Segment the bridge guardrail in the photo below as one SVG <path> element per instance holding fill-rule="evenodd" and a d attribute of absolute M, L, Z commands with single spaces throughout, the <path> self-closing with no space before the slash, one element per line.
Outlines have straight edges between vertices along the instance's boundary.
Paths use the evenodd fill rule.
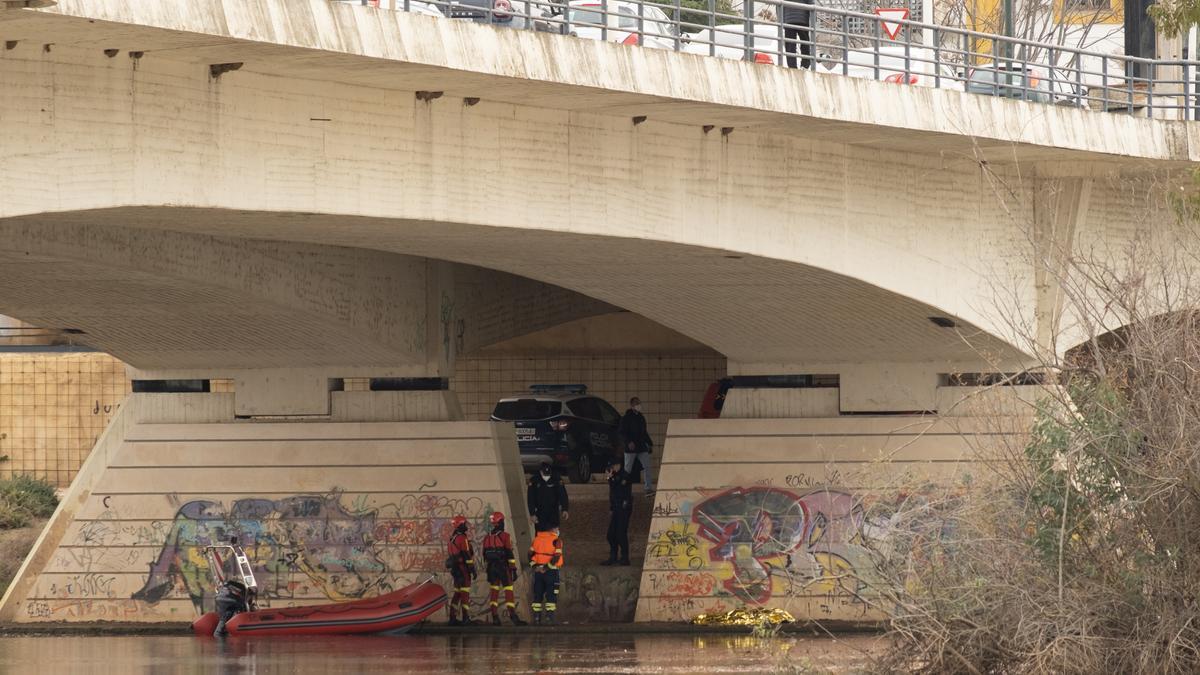
<path fill-rule="evenodd" d="M 677 0 L 357 0 L 364 5 L 478 20 L 498 25 L 760 63 L 796 67 L 911 86 L 922 86 L 1162 119 L 1200 119 L 1200 61 L 1151 59 L 1102 53 L 1064 45 L 1034 41 L 815 4 L 776 0 L 745 0 L 744 15 L 718 10 L 716 0 L 708 0 L 706 10 L 684 6 Z"/>

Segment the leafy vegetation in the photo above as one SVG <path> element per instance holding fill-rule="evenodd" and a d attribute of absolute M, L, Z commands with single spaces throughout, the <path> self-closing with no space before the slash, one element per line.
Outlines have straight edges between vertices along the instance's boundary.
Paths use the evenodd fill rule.
<path fill-rule="evenodd" d="M 58 503 L 53 486 L 42 480 L 23 475 L 0 481 L 0 529 L 10 529 L 27 527 L 36 519 L 47 518 L 52 515 Z"/>

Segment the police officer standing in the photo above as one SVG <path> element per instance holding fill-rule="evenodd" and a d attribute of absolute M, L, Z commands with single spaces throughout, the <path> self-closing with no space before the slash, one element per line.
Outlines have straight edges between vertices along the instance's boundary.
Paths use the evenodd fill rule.
<path fill-rule="evenodd" d="M 628 529 L 632 513 L 632 478 L 624 469 L 621 461 L 614 461 L 608 469 L 608 477 L 610 508 L 610 521 L 607 534 L 607 538 L 610 548 L 610 557 L 599 564 L 606 566 L 619 565 L 626 566 L 630 565 Z"/>
<path fill-rule="evenodd" d="M 569 503 L 566 489 L 559 475 L 554 471 L 549 462 L 543 462 L 538 473 L 531 478 L 527 492 L 527 505 L 537 531 L 549 530 L 559 527 L 560 521 L 568 518 Z"/>

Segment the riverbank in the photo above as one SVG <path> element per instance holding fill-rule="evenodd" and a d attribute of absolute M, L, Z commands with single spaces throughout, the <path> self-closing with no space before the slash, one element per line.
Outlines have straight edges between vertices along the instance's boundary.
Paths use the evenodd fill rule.
<path fill-rule="evenodd" d="M 0 595 L 2 595 L 15 576 L 25 558 L 43 529 L 46 522 L 43 518 L 34 521 L 27 527 L 0 530 Z"/>

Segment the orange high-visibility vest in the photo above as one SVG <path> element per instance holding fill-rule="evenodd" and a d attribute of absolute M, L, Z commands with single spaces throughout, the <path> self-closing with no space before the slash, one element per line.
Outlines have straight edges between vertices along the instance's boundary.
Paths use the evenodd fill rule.
<path fill-rule="evenodd" d="M 534 565 L 546 565 L 553 569 L 561 568 L 564 563 L 561 540 L 555 533 L 549 531 L 537 532 L 533 541 L 530 559 Z"/>

